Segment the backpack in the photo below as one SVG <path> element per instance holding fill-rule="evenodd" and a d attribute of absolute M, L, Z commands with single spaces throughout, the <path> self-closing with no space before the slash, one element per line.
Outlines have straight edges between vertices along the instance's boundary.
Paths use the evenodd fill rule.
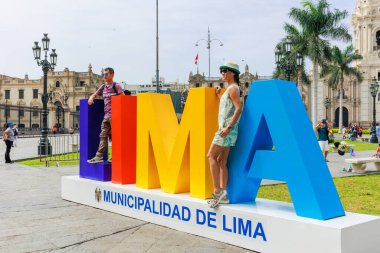
<path fill-rule="evenodd" d="M 116 84 L 117 83 L 113 82 L 112 87 L 116 95 L 119 95 L 116 89 Z M 125 90 L 123 89 L 124 96 L 125 95 L 131 95 L 131 92 L 129 90 Z M 102 92 L 103 92 L 105 85 L 106 84 L 102 84 L 102 86 L 100 88 Z"/>
<path fill-rule="evenodd" d="M 18 130 L 14 128 L 15 129 L 12 129 L 14 133 L 14 136 L 17 136 L 18 134 Z"/>

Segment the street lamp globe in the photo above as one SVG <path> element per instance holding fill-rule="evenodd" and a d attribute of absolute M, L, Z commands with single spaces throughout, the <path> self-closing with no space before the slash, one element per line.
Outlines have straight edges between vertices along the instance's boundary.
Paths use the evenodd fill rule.
<path fill-rule="evenodd" d="M 370 88 L 370 92 L 373 97 L 376 97 L 377 93 L 378 93 L 379 85 L 375 77 L 372 81 Z"/>
<path fill-rule="evenodd" d="M 279 48 L 276 48 L 275 53 L 275 63 L 278 65 L 279 64 L 282 57 L 282 54 Z"/>
<path fill-rule="evenodd" d="M 47 36 L 49 34 L 45 33 L 44 36 L 44 38 L 42 40 L 43 49 L 44 51 L 48 51 L 49 50 L 49 46 L 50 40 Z"/>
<path fill-rule="evenodd" d="M 34 42 L 35 44 L 32 48 L 35 60 L 40 60 L 41 52 L 41 48 L 38 44 L 38 42 Z"/>
<path fill-rule="evenodd" d="M 54 66 L 56 66 L 57 60 L 57 55 L 55 51 L 56 51 L 56 49 L 52 49 L 52 53 L 50 54 L 51 64 Z"/>
<path fill-rule="evenodd" d="M 300 68 L 303 64 L 303 57 L 301 53 L 297 52 L 296 59 L 298 68 L 299 66 Z"/>
<path fill-rule="evenodd" d="M 290 39 L 288 37 L 285 42 L 285 48 L 287 53 L 289 53 L 292 49 L 292 43 Z"/>

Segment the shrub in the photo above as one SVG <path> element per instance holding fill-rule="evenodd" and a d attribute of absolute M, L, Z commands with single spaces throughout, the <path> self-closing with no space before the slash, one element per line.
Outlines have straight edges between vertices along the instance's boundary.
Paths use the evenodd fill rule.
<path fill-rule="evenodd" d="M 365 129 L 365 131 L 364 129 L 362 133 L 364 134 L 368 134 L 369 135 L 370 134 L 370 130 L 369 129 Z"/>

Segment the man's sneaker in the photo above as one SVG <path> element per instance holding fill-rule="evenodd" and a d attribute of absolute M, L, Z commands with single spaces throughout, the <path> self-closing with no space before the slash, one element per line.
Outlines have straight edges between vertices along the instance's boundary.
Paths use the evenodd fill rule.
<path fill-rule="evenodd" d="M 95 157 L 89 160 L 86 161 L 89 163 L 99 163 L 104 162 L 103 158 L 101 157 L 95 156 Z"/>

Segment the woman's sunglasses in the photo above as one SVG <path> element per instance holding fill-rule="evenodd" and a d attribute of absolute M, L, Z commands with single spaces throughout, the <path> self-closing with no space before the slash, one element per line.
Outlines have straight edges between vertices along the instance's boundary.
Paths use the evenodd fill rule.
<path fill-rule="evenodd" d="M 221 75 L 223 73 L 227 73 L 229 71 L 226 69 L 221 69 L 220 71 Z"/>

